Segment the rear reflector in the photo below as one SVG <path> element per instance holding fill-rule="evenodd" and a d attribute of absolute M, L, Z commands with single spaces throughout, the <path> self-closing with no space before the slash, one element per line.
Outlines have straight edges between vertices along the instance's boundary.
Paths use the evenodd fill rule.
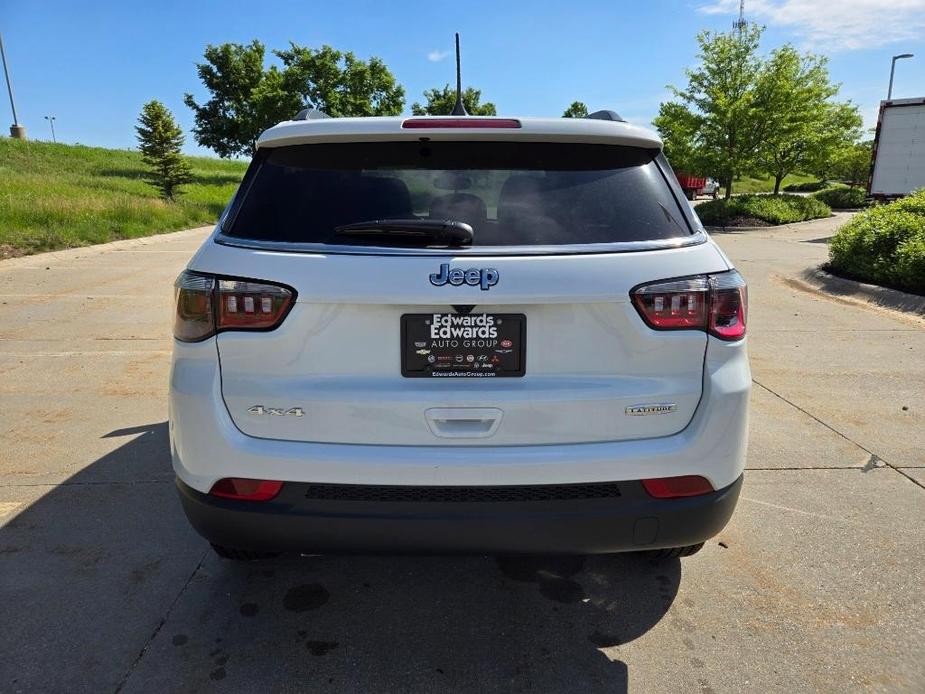
<path fill-rule="evenodd" d="M 413 118 L 403 121 L 402 128 L 411 129 L 434 129 L 451 128 L 474 129 L 488 129 L 497 128 L 501 129 L 520 128 L 522 123 L 516 119 L 471 117 L 455 118 L 428 117 L 430 118 Z"/>
<path fill-rule="evenodd" d="M 265 501 L 273 499 L 281 490 L 284 482 L 276 481 L 239 478 L 224 478 L 217 481 L 210 490 L 209 495 L 231 499 L 253 501 Z"/>
<path fill-rule="evenodd" d="M 175 281 L 175 308 L 174 336 L 181 341 L 192 342 L 203 340 L 222 330 L 272 330 L 280 324 L 291 307 L 295 296 L 294 291 L 284 286 L 242 279 L 220 279 L 209 275 L 185 271 Z"/>
<path fill-rule="evenodd" d="M 640 315 L 649 326 L 658 330 L 703 330 L 723 340 L 738 340 L 745 336 L 747 317 L 747 288 L 744 279 L 734 270 L 721 273 L 652 283 L 637 287 L 631 293 L 632 301 Z"/>
<path fill-rule="evenodd" d="M 664 499 L 696 496 L 714 492 L 713 488 L 708 480 L 700 476 L 680 476 L 675 477 L 648 479 L 642 480 L 642 484 L 649 495 L 655 498 Z"/>

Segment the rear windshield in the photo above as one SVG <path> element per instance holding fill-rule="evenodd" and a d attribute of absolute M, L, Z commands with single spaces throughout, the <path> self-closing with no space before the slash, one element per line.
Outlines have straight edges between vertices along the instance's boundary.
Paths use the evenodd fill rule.
<path fill-rule="evenodd" d="M 302 145 L 262 149 L 256 155 L 222 231 L 229 237 L 262 241 L 346 245 L 407 246 L 409 241 L 387 235 L 368 237 L 339 235 L 337 227 L 374 220 L 452 220 L 472 226 L 473 246 L 569 245 L 660 240 L 690 236 L 691 230 L 655 158 L 659 151 L 624 146 L 551 143 L 409 141 Z"/>

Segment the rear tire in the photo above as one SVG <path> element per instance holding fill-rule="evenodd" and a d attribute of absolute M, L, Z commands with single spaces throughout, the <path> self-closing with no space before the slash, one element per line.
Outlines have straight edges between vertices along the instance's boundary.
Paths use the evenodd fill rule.
<path fill-rule="evenodd" d="M 692 556 L 701 550 L 705 543 L 702 542 L 697 544 L 687 546 L 671 548 L 665 548 L 646 552 L 647 557 L 655 561 L 659 561 L 676 558 Z"/>
<path fill-rule="evenodd" d="M 211 543 L 211 547 L 218 556 L 224 559 L 239 561 L 253 561 L 277 557 L 280 553 L 251 550 L 244 550 L 231 548 Z"/>

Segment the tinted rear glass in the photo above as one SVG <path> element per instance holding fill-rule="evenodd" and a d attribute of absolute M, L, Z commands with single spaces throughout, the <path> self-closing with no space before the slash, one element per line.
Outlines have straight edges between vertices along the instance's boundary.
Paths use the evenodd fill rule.
<path fill-rule="evenodd" d="M 441 142 L 398 142 L 300 145 L 259 150 L 222 231 L 230 237 L 274 242 L 388 246 L 408 244 L 392 237 L 349 237 L 336 233 L 339 226 L 372 220 L 407 219 L 450 219 L 471 225 L 475 246 L 591 244 L 668 239 L 688 236 L 692 232 L 655 159 L 657 151 L 621 146 L 553 143 Z"/>

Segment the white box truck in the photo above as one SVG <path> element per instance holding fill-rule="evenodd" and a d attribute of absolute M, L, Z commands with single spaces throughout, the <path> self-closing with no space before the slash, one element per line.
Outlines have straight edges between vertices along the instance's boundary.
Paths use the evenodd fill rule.
<path fill-rule="evenodd" d="M 912 98 L 881 101 L 873 148 L 872 163 L 868 186 L 868 195 L 878 198 L 894 198 L 906 195 L 919 188 L 925 188 L 925 98 Z"/>

